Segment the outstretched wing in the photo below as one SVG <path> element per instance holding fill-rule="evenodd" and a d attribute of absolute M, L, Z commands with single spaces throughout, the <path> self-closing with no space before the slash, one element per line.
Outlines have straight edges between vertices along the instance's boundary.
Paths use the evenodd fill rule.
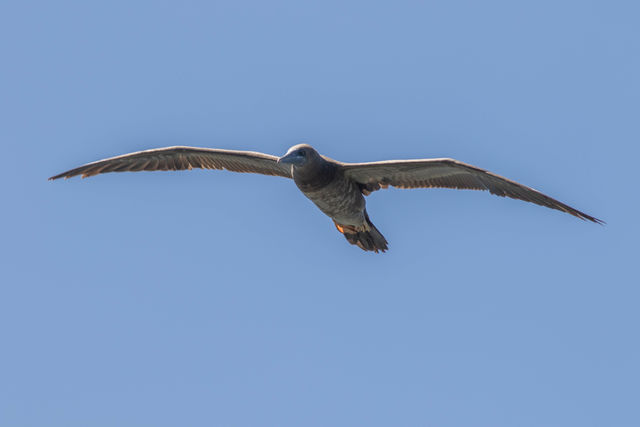
<path fill-rule="evenodd" d="M 367 195 L 374 191 L 391 186 L 399 188 L 442 188 L 486 190 L 495 195 L 522 200 L 565 212 L 582 219 L 602 224 L 603 221 L 575 209 L 561 202 L 543 194 L 533 189 L 490 172 L 452 159 L 397 160 L 365 163 L 343 163 L 345 176 L 358 182 L 361 186 L 363 193 Z"/>
<path fill-rule="evenodd" d="M 237 172 L 256 173 L 291 178 L 291 166 L 277 163 L 278 158 L 274 156 L 256 152 L 201 148 L 177 146 L 135 152 L 101 160 L 87 164 L 51 177 L 50 181 L 60 178 L 70 178 L 81 174 L 83 178 L 109 172 L 175 170 L 182 170 L 196 168 L 226 170 Z"/>

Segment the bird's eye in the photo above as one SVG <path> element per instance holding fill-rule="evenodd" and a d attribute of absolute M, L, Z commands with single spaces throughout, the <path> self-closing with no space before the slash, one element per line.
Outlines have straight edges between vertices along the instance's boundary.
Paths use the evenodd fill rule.
<path fill-rule="evenodd" d="M 304 150 L 300 150 L 299 153 L 299 155 L 304 156 L 302 157 L 306 156 L 306 152 Z"/>

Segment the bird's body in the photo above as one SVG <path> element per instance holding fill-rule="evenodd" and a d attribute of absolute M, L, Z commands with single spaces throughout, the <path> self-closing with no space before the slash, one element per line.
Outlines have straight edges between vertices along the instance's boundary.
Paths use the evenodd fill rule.
<path fill-rule="evenodd" d="M 319 181 L 309 181 L 303 178 L 295 170 L 293 175 L 295 183 L 302 192 L 308 198 L 324 213 L 340 224 L 355 226 L 359 225 L 364 221 L 363 211 L 365 207 L 365 201 L 362 193 L 356 183 L 345 178 L 342 170 L 334 166 L 324 174 L 318 175 Z"/>
<path fill-rule="evenodd" d="M 225 169 L 238 172 L 248 172 L 292 178 L 297 186 L 319 209 L 333 220 L 337 229 L 344 235 L 348 242 L 368 251 L 387 251 L 387 241 L 369 219 L 364 196 L 389 185 L 400 188 L 446 188 L 488 190 L 493 194 L 527 201 L 565 212 L 582 219 L 598 223 L 603 222 L 537 191 L 484 170 L 452 159 L 399 160 L 365 163 L 342 163 L 320 155 L 313 147 L 305 144 L 293 146 L 283 158 L 255 152 L 185 147 L 171 147 L 138 152 L 115 157 L 87 164 L 52 177 L 49 179 L 68 178 L 78 175 L 85 177 L 110 172 L 152 170 L 179 170 L 196 168 L 215 169 Z"/>
<path fill-rule="evenodd" d="M 345 176 L 345 169 L 340 163 L 320 155 L 311 147 L 307 145 L 299 145 L 293 147 L 289 152 L 303 150 L 308 160 L 305 167 L 293 167 L 292 174 L 294 181 L 303 194 L 308 198 L 324 213 L 331 218 L 339 231 L 344 234 L 349 242 L 357 245 L 365 250 L 384 251 L 388 248 L 386 240 L 370 221 L 366 209 L 366 202 L 360 184 Z"/>

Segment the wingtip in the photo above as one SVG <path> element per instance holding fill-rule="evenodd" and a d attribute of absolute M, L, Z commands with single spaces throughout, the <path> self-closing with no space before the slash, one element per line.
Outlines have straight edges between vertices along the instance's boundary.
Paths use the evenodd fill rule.
<path fill-rule="evenodd" d="M 64 173 L 49 177 L 48 180 L 48 181 L 52 181 L 60 179 L 62 179 L 66 180 L 74 176 L 72 175 L 70 175 L 65 172 L 66 173 Z"/>
<path fill-rule="evenodd" d="M 599 219 L 598 218 L 586 215 L 584 215 L 580 217 L 580 218 L 586 221 L 592 222 L 599 225 L 604 226 L 608 224 L 603 220 Z"/>

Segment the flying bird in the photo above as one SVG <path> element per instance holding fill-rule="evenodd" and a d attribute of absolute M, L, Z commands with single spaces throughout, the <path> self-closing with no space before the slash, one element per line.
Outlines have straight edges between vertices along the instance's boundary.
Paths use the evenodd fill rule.
<path fill-rule="evenodd" d="M 348 242 L 366 251 L 385 252 L 388 248 L 388 242 L 371 221 L 367 212 L 364 197 L 377 190 L 389 187 L 406 188 L 443 188 L 485 190 L 498 196 L 518 199 L 565 212 L 581 219 L 600 224 L 604 222 L 528 187 L 477 167 L 449 158 L 393 160 L 363 163 L 343 163 L 321 155 L 311 145 L 299 144 L 290 148 L 284 156 L 278 157 L 257 152 L 178 146 L 140 151 L 93 162 L 59 174 L 48 179 L 70 178 L 81 174 L 83 178 L 110 172 L 173 170 L 182 170 L 196 168 L 226 170 L 292 178 L 297 186 L 321 211 L 332 219 L 338 231 L 343 234 Z"/>

